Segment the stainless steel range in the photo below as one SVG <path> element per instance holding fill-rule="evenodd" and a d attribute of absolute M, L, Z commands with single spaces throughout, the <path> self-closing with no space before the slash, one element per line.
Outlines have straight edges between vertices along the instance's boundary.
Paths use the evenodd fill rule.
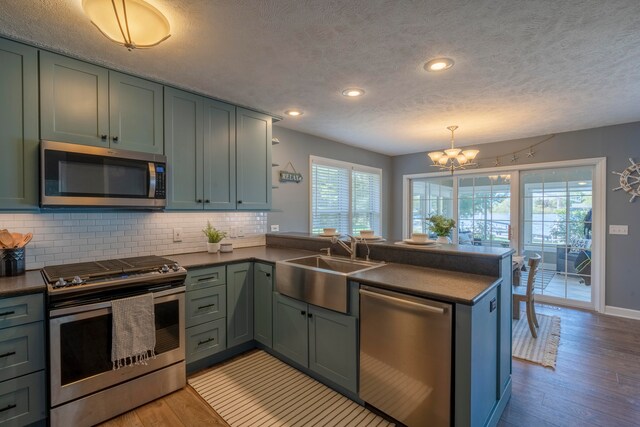
<path fill-rule="evenodd" d="M 51 426 L 91 426 L 186 386 L 185 364 L 184 299 L 186 270 L 171 260 L 155 256 L 148 256 L 45 267 L 42 272 L 48 286 L 51 406 Z M 111 358 L 112 332 L 111 300 L 153 292 L 156 339 L 155 357 L 144 364 L 129 366 L 114 370 Z"/>

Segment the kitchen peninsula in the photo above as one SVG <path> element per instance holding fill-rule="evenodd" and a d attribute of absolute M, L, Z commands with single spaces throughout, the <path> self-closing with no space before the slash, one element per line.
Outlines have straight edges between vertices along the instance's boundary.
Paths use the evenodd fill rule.
<path fill-rule="evenodd" d="M 381 267 L 348 276 L 350 287 L 350 316 L 361 321 L 357 290 L 363 286 L 388 290 L 452 304 L 452 355 L 451 362 L 452 424 L 461 426 L 472 425 L 495 425 L 511 394 L 510 283 L 511 250 L 483 249 L 453 245 L 445 245 L 428 250 L 407 248 L 385 243 L 369 244 L 370 259 L 385 262 Z M 254 272 L 247 282 L 251 287 L 251 329 L 249 339 L 239 345 L 230 344 L 230 337 L 212 352 L 189 364 L 189 346 L 187 346 L 187 372 L 193 372 L 257 346 L 264 349 L 360 403 L 365 403 L 358 394 L 358 389 L 341 386 L 337 380 L 320 375 L 279 352 L 275 346 L 277 332 L 275 327 L 268 334 L 272 340 L 263 345 L 258 323 L 262 308 L 272 305 L 277 311 L 276 299 L 288 298 L 275 292 L 272 281 L 266 298 L 259 288 L 261 271 L 277 272 L 273 265 L 279 261 L 319 254 L 319 248 L 327 246 L 327 240 L 303 234 L 280 233 L 266 235 L 267 246 L 239 248 L 230 253 L 209 254 L 205 253 L 178 254 L 170 257 L 188 270 L 190 276 L 202 271 L 226 271 L 226 283 L 227 293 L 231 290 L 232 270 Z M 26 294 L 38 295 L 45 291 L 44 282 L 34 270 L 24 276 L 0 279 L 1 294 L 4 301 Z M 276 323 L 277 312 L 272 310 L 269 315 L 271 327 Z M 359 243 L 358 256 L 364 256 L 367 248 Z M 219 303 L 226 306 L 228 320 L 231 307 L 228 300 Z M 210 295 L 216 286 L 201 290 Z M 359 341 L 357 330 L 353 345 Z M 27 278 L 31 286 L 24 285 Z M 191 315 L 187 305 L 187 318 Z M 335 250 L 340 257 L 340 248 Z M 473 269 L 482 274 L 472 273 Z"/>

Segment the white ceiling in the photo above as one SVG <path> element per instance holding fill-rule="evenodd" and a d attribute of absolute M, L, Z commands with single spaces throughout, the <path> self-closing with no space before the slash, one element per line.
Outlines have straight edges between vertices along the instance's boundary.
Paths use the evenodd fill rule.
<path fill-rule="evenodd" d="M 170 39 L 155 48 L 130 52 L 104 38 L 82 13 L 81 0 L 3 0 L 0 4 L 0 34 L 116 68 L 280 115 L 288 108 L 299 107 L 306 113 L 298 118 L 287 118 L 279 125 L 387 154 L 401 154 L 446 147 L 449 136 L 446 125 L 459 124 L 456 136 L 457 145 L 471 145 L 640 120 L 640 0 L 385 0 L 148 0 L 165 14 L 173 27 Z M 428 59 L 442 55 L 455 59 L 455 67 L 440 74 L 424 72 L 422 65 Z M 367 93 L 362 99 L 346 99 L 339 93 L 348 86 L 363 87 Z"/>

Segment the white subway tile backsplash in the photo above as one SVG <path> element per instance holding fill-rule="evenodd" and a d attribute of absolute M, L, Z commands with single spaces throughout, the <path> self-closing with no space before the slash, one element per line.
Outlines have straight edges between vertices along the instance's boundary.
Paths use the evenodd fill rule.
<path fill-rule="evenodd" d="M 14 232 L 32 232 L 35 236 L 26 249 L 26 269 L 37 269 L 49 265 L 91 261 L 109 258 L 148 255 L 158 255 L 162 256 L 206 250 L 206 239 L 201 231 L 209 220 L 215 228 L 228 232 L 227 241 L 232 242 L 235 247 L 243 247 L 264 245 L 267 226 L 267 212 L 232 212 L 214 213 L 192 212 L 151 212 L 51 213 L 40 213 L 8 214 L 0 213 L 0 229 L 6 228 Z M 182 228 L 182 242 L 173 242 L 173 228 Z"/>

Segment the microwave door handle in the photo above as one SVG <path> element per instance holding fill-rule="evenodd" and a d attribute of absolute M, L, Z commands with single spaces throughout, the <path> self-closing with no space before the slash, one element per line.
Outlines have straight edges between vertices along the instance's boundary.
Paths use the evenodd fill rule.
<path fill-rule="evenodd" d="M 155 165 L 152 161 L 148 163 L 149 173 L 149 191 L 148 198 L 152 199 L 155 198 L 156 182 L 157 179 L 156 174 Z"/>

